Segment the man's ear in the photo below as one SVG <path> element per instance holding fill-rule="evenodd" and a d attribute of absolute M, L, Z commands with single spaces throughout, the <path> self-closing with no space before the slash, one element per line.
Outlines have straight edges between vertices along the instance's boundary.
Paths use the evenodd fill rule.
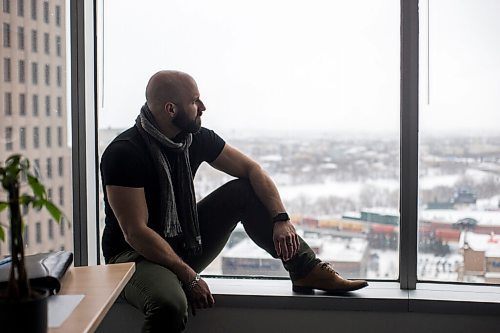
<path fill-rule="evenodd" d="M 164 105 L 164 110 L 169 116 L 173 118 L 176 115 L 177 109 L 174 103 L 169 102 Z"/>

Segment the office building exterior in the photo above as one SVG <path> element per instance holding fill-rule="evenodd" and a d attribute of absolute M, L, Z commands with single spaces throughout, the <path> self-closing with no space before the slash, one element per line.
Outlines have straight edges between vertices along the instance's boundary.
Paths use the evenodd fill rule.
<path fill-rule="evenodd" d="M 0 101 L 0 160 L 4 161 L 10 155 L 19 153 L 29 158 L 46 187 L 48 197 L 63 210 L 67 218 L 72 217 L 71 158 L 68 137 L 68 131 L 66 34 L 66 0 L 2 0 L 2 7 L 0 13 L 1 28 Z M 31 208 L 29 213 L 23 212 L 26 225 L 25 235 L 26 253 L 32 253 L 72 249 L 72 237 L 71 224 L 66 220 L 59 226 L 48 213 L 35 211 Z M 8 241 L 0 244 L 0 256 L 8 255 Z M 7 212 L 0 215 L 0 220 L 5 225 L 8 220 Z"/>

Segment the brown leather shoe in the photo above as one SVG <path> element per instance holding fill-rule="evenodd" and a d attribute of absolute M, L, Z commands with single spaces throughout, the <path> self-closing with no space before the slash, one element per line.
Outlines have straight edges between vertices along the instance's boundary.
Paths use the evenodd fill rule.
<path fill-rule="evenodd" d="M 367 282 L 363 280 L 350 280 L 342 278 L 333 268 L 330 263 L 323 262 L 319 262 L 309 274 L 302 278 L 292 282 L 293 286 L 292 289 L 294 292 L 307 293 L 312 293 L 314 288 L 315 289 L 321 290 L 332 293 L 340 293 L 357 290 L 368 286 Z"/>

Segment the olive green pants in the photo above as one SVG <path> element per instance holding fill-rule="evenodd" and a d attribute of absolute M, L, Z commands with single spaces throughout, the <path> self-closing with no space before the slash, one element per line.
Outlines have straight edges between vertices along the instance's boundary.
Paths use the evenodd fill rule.
<path fill-rule="evenodd" d="M 272 237 L 273 233 L 273 225 L 270 215 L 255 194 L 249 182 L 243 179 L 238 179 L 229 182 L 222 186 L 198 203 L 198 211 L 203 250 L 201 255 L 194 257 L 187 257 L 182 253 L 178 253 L 188 265 L 198 272 L 202 271 L 214 260 L 224 247 L 237 224 L 241 221 L 249 237 L 259 246 L 265 250 L 273 257 L 277 258 Z M 143 332 L 182 332 L 185 328 L 188 316 L 188 303 L 180 282 L 175 274 L 167 268 L 149 261 L 133 250 L 128 250 L 110 259 L 109 263 L 136 262 L 136 271 L 123 291 L 123 295 L 128 302 L 143 312 L 145 316 Z M 301 238 L 298 254 L 287 262 L 283 262 L 284 267 L 289 273 L 292 280 L 307 275 L 319 261 L 312 250 Z"/>

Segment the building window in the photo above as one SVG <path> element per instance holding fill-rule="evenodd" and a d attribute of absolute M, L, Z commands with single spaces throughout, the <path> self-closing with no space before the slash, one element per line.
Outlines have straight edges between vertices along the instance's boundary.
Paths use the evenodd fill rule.
<path fill-rule="evenodd" d="M 46 95 L 45 98 L 45 112 L 46 116 L 50 116 L 51 114 L 51 99 L 50 95 Z"/>
<path fill-rule="evenodd" d="M 44 23 L 49 23 L 49 5 L 48 1 L 44 1 L 43 4 L 43 19 Z"/>
<path fill-rule="evenodd" d="M 22 92 L 19 96 L 19 111 L 21 116 L 25 116 L 26 114 L 26 95 L 23 93 Z"/>
<path fill-rule="evenodd" d="M 58 160 L 58 175 L 62 177 L 64 174 L 64 162 L 63 157 L 59 157 Z"/>
<path fill-rule="evenodd" d="M 3 12 L 6 13 L 10 13 L 10 0 L 3 0 Z"/>
<path fill-rule="evenodd" d="M 58 147 L 62 147 L 63 145 L 63 130 L 61 126 L 57 127 L 57 135 Z"/>
<path fill-rule="evenodd" d="M 10 47 L 11 44 L 10 39 L 10 24 L 6 23 L 3 23 L 3 46 L 6 47 Z"/>
<path fill-rule="evenodd" d="M 37 177 L 41 177 L 41 171 L 40 160 L 38 159 L 34 159 L 35 170 L 35 174 Z"/>
<path fill-rule="evenodd" d="M 36 226 L 35 224 L 36 230 L 36 242 L 37 244 L 41 244 L 42 242 L 42 233 L 41 222 L 36 222 Z"/>
<path fill-rule="evenodd" d="M 39 127 L 34 127 L 33 132 L 33 142 L 34 148 L 39 148 L 40 136 L 39 131 Z"/>
<path fill-rule="evenodd" d="M 34 94 L 32 97 L 32 101 L 33 105 L 32 106 L 32 110 L 33 116 L 37 117 L 39 114 L 39 100 L 38 95 Z"/>
<path fill-rule="evenodd" d="M 55 15 L 56 13 L 56 24 L 59 28 L 61 25 L 61 7 L 58 5 L 56 5 L 55 10 L 56 10 Z"/>
<path fill-rule="evenodd" d="M 51 201 L 53 200 L 53 192 L 51 188 L 48 188 L 47 191 L 47 199 Z"/>
<path fill-rule="evenodd" d="M 56 76 L 57 81 L 57 86 L 60 87 L 62 86 L 62 70 L 61 66 L 57 66 L 57 73 L 56 71 L 57 77 Z"/>
<path fill-rule="evenodd" d="M 52 140 L 51 139 L 51 127 L 46 127 L 46 147 L 51 147 Z"/>
<path fill-rule="evenodd" d="M 19 130 L 20 138 L 20 149 L 26 149 L 26 128 L 24 127 L 20 127 L 20 132 Z"/>
<path fill-rule="evenodd" d="M 64 206 L 64 189 L 61 185 L 58 189 L 59 191 L 59 205 Z"/>
<path fill-rule="evenodd" d="M 6 116 L 8 116 L 12 115 L 12 93 L 8 92 L 7 91 L 4 95 L 4 112 Z"/>
<path fill-rule="evenodd" d="M 38 19 L 37 18 L 37 0 L 31 0 L 31 18 L 34 20 Z"/>
<path fill-rule="evenodd" d="M 51 179 L 52 177 L 52 160 L 51 158 L 47 158 L 47 178 Z M 48 192 L 49 193 L 51 194 L 51 189 L 49 189 Z"/>
<path fill-rule="evenodd" d="M 20 50 L 24 50 L 25 46 L 24 29 L 24 27 L 18 27 L 18 49 Z"/>
<path fill-rule="evenodd" d="M 5 142 L 6 146 L 5 147 L 7 151 L 11 151 L 13 149 L 13 145 L 12 136 L 13 135 L 12 131 L 13 131 L 12 127 L 6 127 L 5 130 Z"/>
<path fill-rule="evenodd" d="M 51 219 L 49 219 L 48 222 L 48 237 L 51 241 L 54 237 L 54 235 L 53 231 L 54 225 L 53 227 L 54 221 Z"/>
<path fill-rule="evenodd" d="M 19 60 L 19 83 L 25 83 L 25 61 L 23 60 Z"/>
<path fill-rule="evenodd" d="M 11 59 L 9 58 L 4 58 L 4 82 L 10 82 L 11 80 Z"/>
<path fill-rule="evenodd" d="M 24 0 L 18 0 L 17 3 L 17 12 L 18 16 L 23 17 L 24 17 Z"/>
<path fill-rule="evenodd" d="M 48 33 L 44 33 L 44 50 L 45 54 L 50 54 L 50 37 Z"/>
<path fill-rule="evenodd" d="M 25 225 L 23 238 L 24 242 L 24 243 L 26 246 L 29 245 L 29 226 L 27 225 Z"/>
<path fill-rule="evenodd" d="M 57 56 L 61 57 L 61 38 L 60 36 L 56 36 L 56 52 Z"/>
<path fill-rule="evenodd" d="M 36 30 L 32 30 L 31 33 L 31 50 L 36 53 L 38 50 L 38 32 Z"/>
<path fill-rule="evenodd" d="M 38 83 L 38 63 L 34 62 L 32 62 L 32 83 L 33 85 L 37 85 Z"/>
<path fill-rule="evenodd" d="M 60 236 L 64 236 L 65 234 L 65 226 L 64 219 L 65 218 L 61 219 L 59 226 L 60 230 Z"/>
<path fill-rule="evenodd" d="M 47 64 L 45 66 L 45 83 L 48 87 L 50 84 L 50 66 L 51 65 Z"/>
<path fill-rule="evenodd" d="M 57 99 L 57 113 L 58 117 L 61 117 L 62 115 L 62 97 L 58 96 Z"/>

